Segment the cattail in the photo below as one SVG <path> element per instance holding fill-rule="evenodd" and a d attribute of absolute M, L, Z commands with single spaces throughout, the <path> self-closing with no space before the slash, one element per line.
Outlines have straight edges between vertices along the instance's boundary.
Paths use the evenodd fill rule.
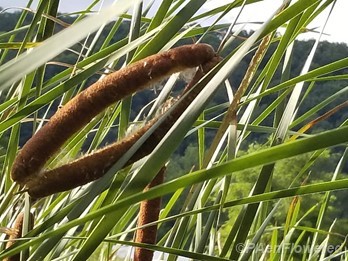
<path fill-rule="evenodd" d="M 9 240 L 6 245 L 6 249 L 11 247 L 11 246 L 15 244 L 16 240 L 21 238 L 22 236 L 23 225 L 24 217 L 24 213 L 22 212 L 20 212 L 17 217 L 15 221 L 14 225 L 11 231 L 13 231 L 12 232 L 9 237 Z M 19 253 L 5 259 L 5 261 L 19 261 L 20 259 L 20 253 Z M 28 227 L 30 231 L 33 227 L 34 223 L 34 217 L 32 213 L 30 213 L 29 216 L 29 220 Z"/>
<path fill-rule="evenodd" d="M 113 103 L 126 97 L 137 91 L 170 75 L 188 68 L 195 67 L 211 59 L 215 54 L 211 46 L 206 44 L 198 44 L 194 45 L 187 45 L 172 49 L 168 51 L 148 57 L 107 76 L 102 80 L 95 83 L 72 99 L 68 103 L 55 113 L 48 123 L 43 126 L 23 147 L 17 156 L 14 162 L 11 175 L 13 180 L 23 185 L 40 171 L 49 158 L 55 154 L 64 143 L 68 139 L 85 125 L 95 116 Z"/>
<path fill-rule="evenodd" d="M 31 197 L 37 198 L 47 196 L 55 193 L 64 191 L 86 184 L 103 176 L 110 168 L 117 161 L 123 156 L 125 151 L 129 150 L 141 137 L 159 118 L 154 118 L 137 131 L 127 136 L 121 140 L 78 159 L 57 168 L 39 173 L 33 178 L 27 182 L 26 186 Z M 201 90 L 200 88 L 195 88 L 188 92 L 199 80 L 207 72 L 212 68 L 220 61 L 220 57 L 215 57 L 208 62 L 202 65 L 202 68 L 198 70 L 190 83 L 186 87 L 184 91 L 184 95 L 182 101 L 149 137 L 135 153 L 125 165 L 131 164 L 137 161 L 152 152 L 152 151 L 169 130 L 173 124 L 180 116 Z"/>
<path fill-rule="evenodd" d="M 137 226 L 140 227 L 158 220 L 160 211 L 161 203 L 161 197 L 153 199 L 142 201 L 140 207 L 139 215 L 138 220 Z M 136 236 L 135 241 L 136 243 L 140 243 L 155 244 L 157 236 L 157 225 L 147 227 L 143 228 L 139 228 L 136 232 Z M 153 251 L 144 248 L 136 247 L 134 254 L 134 261 L 151 261 L 153 257 Z M 148 191 L 150 188 L 154 187 L 163 183 L 164 179 L 164 175 L 166 167 L 163 167 L 156 176 L 151 182 L 144 190 L 144 192 Z"/>

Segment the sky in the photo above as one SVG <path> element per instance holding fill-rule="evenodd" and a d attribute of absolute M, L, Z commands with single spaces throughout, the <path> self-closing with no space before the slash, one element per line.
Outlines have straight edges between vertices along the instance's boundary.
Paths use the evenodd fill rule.
<path fill-rule="evenodd" d="M 348 34 L 345 27 L 348 23 L 348 18 L 347 14 L 348 6 L 348 0 L 337 0 L 336 4 L 329 19 L 324 32 L 329 35 L 323 35 L 321 39 L 333 42 L 344 42 L 348 44 Z M 265 21 L 281 4 L 283 0 L 265 0 L 260 3 L 253 4 L 245 8 L 238 20 L 240 22 L 258 22 Z M 60 12 L 73 12 L 83 10 L 94 0 L 60 0 L 60 4 L 59 8 Z M 27 0 L 0 0 L 0 6 L 4 8 L 15 7 L 23 7 L 27 4 Z M 319 28 L 315 29 L 320 31 L 329 13 L 329 8 L 319 16 L 313 23 L 309 25 L 309 28 Z M 204 7 L 205 10 L 221 5 L 227 2 L 226 0 L 210 0 Z M 227 15 L 223 22 L 232 22 L 237 17 L 237 10 Z M 309 39 L 317 37 L 317 34 L 311 33 L 307 33 L 302 36 L 302 39 Z M 103 0 L 103 7 L 106 7 L 111 4 L 114 0 Z M 251 26 L 247 26 L 246 29 L 256 29 Z M 14 11 L 19 9 L 13 8 L 9 10 Z M 95 7 L 100 9 L 100 6 Z M 33 2 L 37 4 L 37 1 Z M 1 26 L 1 20 L 0 22 L 0 28 Z"/>

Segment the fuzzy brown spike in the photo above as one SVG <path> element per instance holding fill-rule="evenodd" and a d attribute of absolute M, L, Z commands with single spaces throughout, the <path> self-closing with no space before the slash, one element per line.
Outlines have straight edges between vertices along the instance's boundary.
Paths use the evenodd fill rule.
<path fill-rule="evenodd" d="M 117 142 L 88 155 L 69 163 L 51 170 L 39 173 L 33 178 L 27 182 L 26 186 L 31 197 L 37 198 L 47 196 L 55 193 L 64 191 L 86 184 L 103 176 L 112 165 L 123 155 L 125 151 L 129 150 L 135 143 L 159 118 L 155 118 L 147 123 L 146 125 L 134 133 Z M 192 80 L 185 89 L 183 98 L 179 105 L 172 112 L 150 136 L 131 158 L 126 165 L 132 164 L 150 153 L 165 135 L 174 123 L 180 116 L 201 90 L 200 88 L 192 88 L 202 77 L 206 73 L 216 65 L 222 59 L 219 57 L 215 57 L 208 62 L 202 65 L 202 68 L 198 70 Z M 192 90 L 188 92 L 191 88 Z"/>
<path fill-rule="evenodd" d="M 16 240 L 16 239 L 20 239 L 22 236 L 23 225 L 24 219 L 24 213 L 22 212 L 20 212 L 16 218 L 14 225 L 12 230 L 15 231 L 10 235 L 9 240 L 6 245 L 6 249 L 10 247 L 15 244 Z M 6 261 L 20 261 L 20 253 L 17 254 L 12 256 L 11 256 L 3 260 Z M 30 213 L 29 218 L 29 229 L 30 231 L 33 227 L 34 223 L 34 217 L 32 213 Z"/>
<path fill-rule="evenodd" d="M 153 199 L 142 201 L 140 207 L 138 222 L 137 226 L 140 227 L 147 224 L 154 222 L 158 220 L 160 211 L 161 203 L 161 197 Z M 136 232 L 136 237 L 135 242 L 140 243 L 155 244 L 157 236 L 157 225 L 147 227 L 138 229 Z M 153 257 L 153 251 L 147 249 L 141 248 L 136 247 L 134 254 L 134 261 L 151 261 Z M 164 179 L 164 174 L 167 167 L 163 167 L 156 176 L 151 182 L 144 190 L 144 192 L 148 191 L 150 188 L 154 187 L 163 183 Z"/>
<path fill-rule="evenodd" d="M 185 69 L 195 67 L 211 59 L 215 54 L 211 46 L 206 44 L 197 44 L 195 45 L 187 45 L 172 49 L 168 51 L 148 57 L 107 76 L 102 80 L 95 83 L 72 99 L 55 114 L 23 147 L 17 156 L 13 165 L 11 175 L 13 180 L 23 185 L 40 171 L 49 158 L 55 154 L 64 143 L 70 137 L 84 126 L 95 116 L 109 106 L 119 100 L 158 81 L 163 78 Z"/>

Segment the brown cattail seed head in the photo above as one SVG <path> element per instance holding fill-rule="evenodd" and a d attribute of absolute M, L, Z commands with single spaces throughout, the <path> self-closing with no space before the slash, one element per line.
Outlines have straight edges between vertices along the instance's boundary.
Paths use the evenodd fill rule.
<path fill-rule="evenodd" d="M 6 245 L 6 249 L 10 247 L 16 243 L 16 239 L 20 239 L 22 236 L 23 225 L 24 219 L 24 213 L 22 212 L 20 212 L 16 218 L 15 222 L 12 229 L 14 232 L 10 235 L 9 240 Z M 20 254 L 18 253 L 5 259 L 4 261 L 19 261 L 20 259 Z M 32 213 L 29 213 L 29 225 L 28 229 L 30 230 L 33 228 L 34 222 L 34 217 Z"/>
<path fill-rule="evenodd" d="M 156 199 L 146 200 L 141 202 L 138 221 L 138 227 L 154 222 L 158 220 L 160 211 L 161 203 L 161 198 L 154 198 Z M 155 244 L 157 235 L 157 225 L 147 227 L 138 229 L 136 232 L 136 237 L 135 242 L 140 243 Z M 134 254 L 134 261 L 151 261 L 153 256 L 153 251 L 147 249 L 136 247 Z M 144 192 L 154 187 L 163 183 L 164 179 L 164 174 L 167 167 L 163 167 L 152 181 L 144 190 Z"/>
<path fill-rule="evenodd" d="M 112 165 L 120 159 L 124 152 L 130 149 L 134 144 L 159 118 L 154 118 L 141 128 L 121 140 L 76 160 L 51 170 L 40 172 L 33 178 L 27 182 L 26 186 L 31 197 L 38 198 L 47 196 L 55 193 L 64 191 L 86 184 L 103 176 Z M 213 57 L 211 60 L 203 64 L 191 81 L 186 87 L 183 94 L 188 94 L 183 97 L 181 102 L 154 132 L 150 136 L 125 165 L 131 164 L 149 154 L 168 131 L 174 123 L 180 116 L 201 90 L 201 88 L 191 89 L 201 78 L 206 73 L 216 65 L 221 60 L 220 57 Z"/>
<path fill-rule="evenodd" d="M 172 49 L 162 53 L 150 56 L 107 76 L 102 80 L 95 83 L 85 90 L 76 96 L 60 109 L 56 113 L 23 147 L 17 156 L 14 162 L 11 175 L 13 180 L 23 185 L 40 171 L 51 156 L 55 154 L 64 143 L 70 137 L 79 130 L 95 116 L 113 103 L 139 90 L 143 89 L 147 86 L 173 73 L 181 71 L 188 68 L 197 66 L 211 59 L 215 54 L 211 46 L 206 44 L 197 44 L 195 45 L 187 45 Z"/>

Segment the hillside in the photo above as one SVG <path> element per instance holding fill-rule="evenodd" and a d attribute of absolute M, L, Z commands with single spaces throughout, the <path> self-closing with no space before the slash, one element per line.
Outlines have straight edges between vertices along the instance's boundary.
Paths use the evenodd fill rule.
<path fill-rule="evenodd" d="M 341 81 L 324 81 L 316 82 L 311 93 L 304 103 L 299 107 L 299 114 L 302 114 L 330 95 L 347 86 L 348 81 L 339 80 Z M 333 61 L 348 57 L 348 45 L 341 43 L 330 43 L 325 41 L 320 43 L 312 64 L 311 69 L 317 68 Z M 45 79 L 49 79 L 65 69 L 67 65 L 73 65 L 78 58 L 78 52 L 82 45 L 76 45 L 69 50 L 52 60 L 49 66 L 46 66 Z M 314 39 L 307 41 L 296 41 L 293 52 L 291 71 L 291 75 L 297 75 L 301 69 L 314 43 Z M 15 27 L 16 23 L 20 16 L 20 12 L 10 13 L 0 13 L 1 28 L 0 29 L 0 42 L 7 42 L 10 36 L 4 37 L 6 33 Z M 348 116 L 348 109 L 343 109 L 326 120 L 316 125 L 311 131 L 319 131 L 322 129 L 330 129 L 342 123 Z M 133 97 L 132 105 L 133 117 L 137 115 L 140 109 L 155 97 L 157 91 L 150 90 L 139 93 Z M 236 89 L 241 81 L 253 54 L 249 53 L 242 61 L 237 71 L 232 74 L 229 78 L 232 84 L 232 88 Z M 127 35 L 129 30 L 129 23 L 123 22 L 116 33 L 109 43 L 115 43 Z M 220 41 L 221 32 L 213 32 L 206 35 L 204 41 L 212 45 L 217 49 Z M 312 120 L 344 101 L 348 99 L 348 94 L 344 94 L 336 101 L 322 111 L 312 116 Z M 266 96 L 259 105 L 259 109 L 253 117 L 257 117 L 258 113 L 262 112 L 265 107 L 270 104 L 275 96 Z M 213 103 L 222 103 L 227 101 L 225 91 L 221 88 L 214 98 Z M 111 29 L 111 25 L 107 25 L 103 31 L 100 40 L 94 48 L 99 49 L 103 40 L 107 36 Z M 22 132 L 20 144 L 22 144 L 31 136 L 30 128 L 24 128 Z M 59 18 L 63 23 L 70 24 L 74 21 L 75 17 L 61 15 Z M 225 55 L 234 50 L 235 47 L 239 45 L 242 40 L 236 39 L 234 43 L 222 54 Z M 278 70 L 273 79 L 271 85 L 279 84 L 280 80 L 280 70 Z M 16 35 L 12 41 L 17 42 L 24 38 L 25 30 Z M 265 56 L 267 61 L 276 47 L 274 43 Z M 95 81 L 99 77 L 97 75 L 87 79 L 87 86 Z M 251 33 L 243 31 L 239 35 L 241 39 L 247 38 Z M 7 56 L 7 60 L 13 58 L 16 52 L 15 50 L 11 50 Z M 28 15 L 25 19 L 25 24 L 29 24 L 33 16 Z M 265 125 L 268 125 L 274 120 L 268 117 L 265 121 Z M 191 43 L 192 39 L 187 39 L 180 42 L 180 44 Z M 62 30 L 64 26 L 57 24 L 56 31 Z M 339 73 L 344 74 L 348 72 L 348 68 Z M 122 65 L 122 60 L 118 63 L 118 67 Z M 261 63 L 260 70 L 264 67 Z M 56 110 L 53 106 L 51 110 Z M 104 141 L 109 143 L 109 140 Z"/>

